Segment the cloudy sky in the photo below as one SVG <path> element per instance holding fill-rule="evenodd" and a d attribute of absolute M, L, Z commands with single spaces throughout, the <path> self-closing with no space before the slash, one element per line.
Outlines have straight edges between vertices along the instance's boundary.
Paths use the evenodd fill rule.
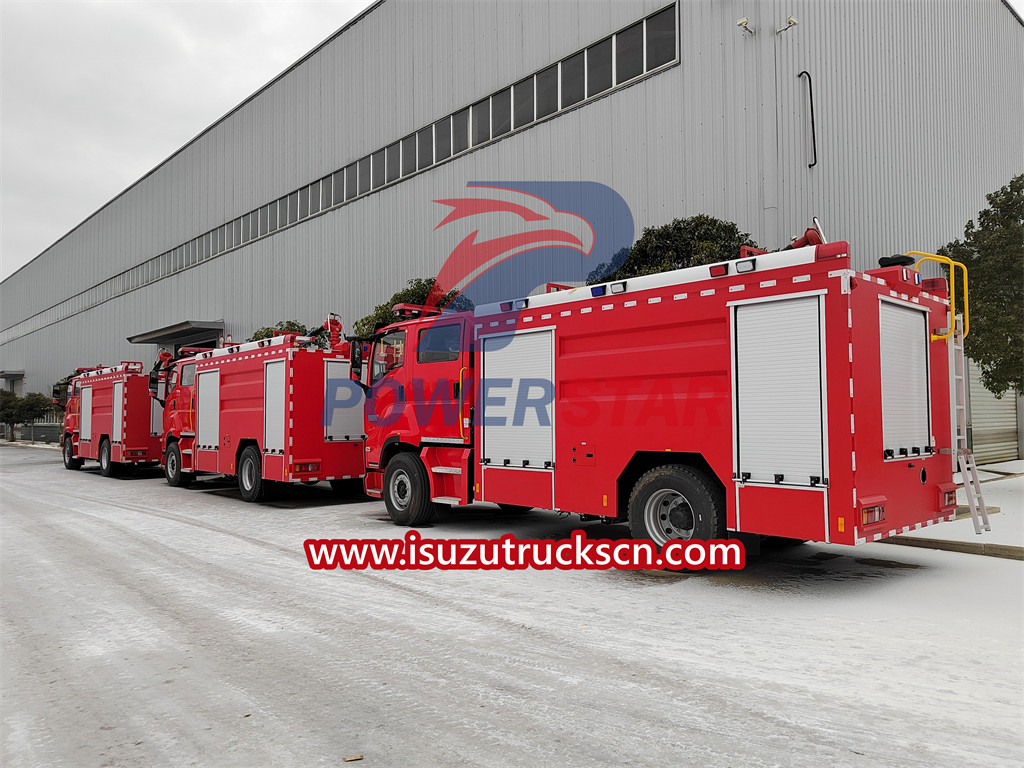
<path fill-rule="evenodd" d="M 214 0 L 0 0 L 0 234 L 0 280 L 8 276 L 357 14 L 372 0 Z M 1010 1 L 1024 17 L 1024 0 Z"/>
<path fill-rule="evenodd" d="M 287 1 L 221 0 L 214 2 L 147 0 L 0 0 L 0 133 L 3 137 L 0 164 L 0 280 L 8 276 L 372 3 L 368 0 Z"/>

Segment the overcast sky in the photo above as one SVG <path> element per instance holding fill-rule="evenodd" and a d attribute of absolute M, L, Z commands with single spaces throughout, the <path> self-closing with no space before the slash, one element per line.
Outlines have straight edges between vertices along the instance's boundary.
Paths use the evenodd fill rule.
<path fill-rule="evenodd" d="M 3 137 L 0 158 L 0 280 L 10 275 L 365 8 L 372 0 L 203 1 L 133 0 L 0 0 L 0 133 Z M 1010 0 L 1020 14 L 1024 15 L 1024 0 Z"/>
<path fill-rule="evenodd" d="M 371 4 L 371 0 L 340 0 L 269 2 L 229 0 L 210 2 L 151 0 L 0 0 L 0 46 L 2 162 L 0 169 L 0 280 L 7 277 Z"/>

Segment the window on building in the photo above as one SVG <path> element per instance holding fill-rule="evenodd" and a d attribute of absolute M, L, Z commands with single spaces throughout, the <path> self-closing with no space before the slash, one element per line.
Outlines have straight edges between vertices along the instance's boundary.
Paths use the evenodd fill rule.
<path fill-rule="evenodd" d="M 474 146 L 482 144 L 488 141 L 491 137 L 490 130 L 490 102 L 488 98 L 477 103 L 472 106 L 472 134 Z"/>
<path fill-rule="evenodd" d="M 676 39 L 675 6 L 672 6 L 649 17 L 646 22 L 646 38 L 647 58 L 646 67 L 649 71 L 672 61 L 676 58 Z"/>
<path fill-rule="evenodd" d="M 434 162 L 440 162 L 452 155 L 451 147 L 452 118 L 448 117 L 439 121 L 434 124 Z"/>
<path fill-rule="evenodd" d="M 372 188 L 375 189 L 382 187 L 386 179 L 385 150 L 379 150 L 371 155 L 371 170 Z"/>
<path fill-rule="evenodd" d="M 288 222 L 288 196 L 285 196 L 276 201 L 276 206 L 278 210 L 278 227 L 282 228 L 286 226 Z"/>
<path fill-rule="evenodd" d="M 250 219 L 248 215 L 244 215 L 242 218 L 241 243 L 245 243 L 249 242 L 251 238 L 250 228 Z"/>
<path fill-rule="evenodd" d="M 534 78 L 531 77 L 517 83 L 513 88 L 514 119 L 513 126 L 516 130 L 533 122 L 535 118 L 534 91 Z"/>
<path fill-rule="evenodd" d="M 295 223 L 298 219 L 300 214 L 299 207 L 299 192 L 294 192 L 288 195 L 288 224 Z"/>
<path fill-rule="evenodd" d="M 470 111 L 468 107 L 452 116 L 452 154 L 454 155 L 464 151 L 469 148 L 469 119 Z"/>
<path fill-rule="evenodd" d="M 386 149 L 386 182 L 396 181 L 401 175 L 401 146 L 400 142 L 395 142 Z"/>
<path fill-rule="evenodd" d="M 235 247 L 236 243 L 234 240 L 234 229 L 233 222 L 230 222 L 224 225 L 224 242 L 225 250 L 227 250 Z M 276 208 L 276 204 L 272 204 L 275 208 Z"/>
<path fill-rule="evenodd" d="M 540 119 L 554 113 L 558 110 L 558 86 L 559 78 L 558 65 L 556 64 L 537 74 L 536 79 L 536 118 Z"/>
<path fill-rule="evenodd" d="M 508 133 L 511 129 L 511 89 L 507 88 L 491 96 L 492 139 Z"/>
<path fill-rule="evenodd" d="M 340 169 L 333 174 L 333 179 L 332 183 L 334 204 L 339 204 L 348 198 L 346 197 L 345 176 L 345 169 Z"/>
<path fill-rule="evenodd" d="M 319 180 L 309 186 L 309 206 L 311 215 L 317 213 L 321 210 L 321 186 Z"/>
<path fill-rule="evenodd" d="M 431 126 L 420 130 L 417 134 L 417 169 L 423 169 L 429 167 L 433 162 L 433 128 Z"/>
<path fill-rule="evenodd" d="M 333 177 L 329 175 L 321 180 L 321 207 L 325 210 L 333 206 L 334 202 L 333 197 Z"/>
<path fill-rule="evenodd" d="M 267 228 L 267 232 L 275 232 L 278 228 L 279 201 L 274 201 L 274 202 L 265 207 L 265 215 L 268 221 Z"/>
<path fill-rule="evenodd" d="M 585 55 L 583 51 L 564 60 L 561 64 L 561 108 L 566 108 L 582 101 L 585 97 Z"/>
<path fill-rule="evenodd" d="M 371 186 L 370 163 L 371 165 L 370 157 L 368 156 L 358 160 L 358 190 L 359 194 L 364 194 L 370 191 Z"/>
<path fill-rule="evenodd" d="M 610 38 L 591 46 L 587 50 L 587 96 L 591 97 L 608 90 L 612 87 L 612 42 Z"/>
<path fill-rule="evenodd" d="M 346 167 L 344 171 L 345 177 L 345 182 L 344 186 L 345 192 L 345 200 L 350 200 L 357 196 L 358 192 L 358 163 L 352 163 Z"/>
<path fill-rule="evenodd" d="M 265 236 L 271 231 L 270 226 L 270 212 L 271 204 L 260 207 L 258 215 L 259 221 L 259 233 L 261 236 Z"/>
<path fill-rule="evenodd" d="M 416 153 L 416 138 L 414 134 L 401 140 L 402 156 L 402 175 L 407 176 L 413 174 L 417 170 Z"/>
<path fill-rule="evenodd" d="M 615 35 L 615 48 L 616 84 L 624 83 L 644 73 L 644 49 L 644 22 L 639 22 Z"/>
<path fill-rule="evenodd" d="M 305 219 L 309 214 L 309 191 L 308 187 L 304 187 L 295 193 L 298 195 L 298 213 L 299 219 Z"/>

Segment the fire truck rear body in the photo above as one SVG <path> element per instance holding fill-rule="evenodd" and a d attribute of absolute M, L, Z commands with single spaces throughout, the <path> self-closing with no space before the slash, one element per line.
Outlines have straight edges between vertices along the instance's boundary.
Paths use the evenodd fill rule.
<path fill-rule="evenodd" d="M 361 407 L 325 409 L 325 400 L 350 397 L 351 388 L 338 387 L 349 380 L 349 358 L 340 348 L 326 351 L 308 345 L 309 339 L 292 334 L 209 351 L 174 362 L 164 418 L 167 463 L 173 450 L 184 474 L 201 472 L 238 475 L 245 450 L 251 445 L 257 453 L 259 476 L 265 480 L 283 482 L 338 481 L 363 477 Z"/>
<path fill-rule="evenodd" d="M 387 465 L 398 453 L 411 452 L 422 461 L 433 502 L 460 505 L 477 500 L 626 520 L 662 467 L 679 468 L 704 484 L 722 507 L 716 530 L 854 544 L 952 518 L 956 508 L 952 477 L 949 352 L 945 340 L 930 340 L 930 333 L 948 325 L 945 280 L 923 280 L 913 268 L 897 267 L 860 273 L 851 270 L 847 243 L 830 243 L 553 293 L 477 308 L 475 312 L 416 319 L 386 328 L 374 346 L 374 392 L 367 423 L 367 489 L 372 495 L 389 495 Z M 462 329 L 458 357 L 443 363 L 424 360 L 413 346 L 423 333 L 453 324 Z M 404 329 L 409 349 L 402 366 L 385 374 L 377 362 L 382 340 Z M 404 470 L 414 482 L 417 471 L 404 458 Z"/>
<path fill-rule="evenodd" d="M 148 379 L 141 362 L 123 362 L 118 366 L 88 370 L 71 379 L 68 385 L 68 397 L 65 409 L 63 441 L 71 444 L 70 456 L 65 452 L 65 465 L 87 458 L 100 461 L 105 474 L 116 470 L 118 465 L 158 462 L 162 453 L 161 432 L 162 409 L 150 396 Z"/>

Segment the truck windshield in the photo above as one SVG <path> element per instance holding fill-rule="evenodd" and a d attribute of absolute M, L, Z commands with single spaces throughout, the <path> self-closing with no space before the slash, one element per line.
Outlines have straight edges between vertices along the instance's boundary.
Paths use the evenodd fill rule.
<path fill-rule="evenodd" d="M 378 339 L 374 346 L 371 379 L 371 384 L 377 382 L 389 372 L 402 366 L 404 362 L 406 331 L 398 330 L 389 333 Z"/>

